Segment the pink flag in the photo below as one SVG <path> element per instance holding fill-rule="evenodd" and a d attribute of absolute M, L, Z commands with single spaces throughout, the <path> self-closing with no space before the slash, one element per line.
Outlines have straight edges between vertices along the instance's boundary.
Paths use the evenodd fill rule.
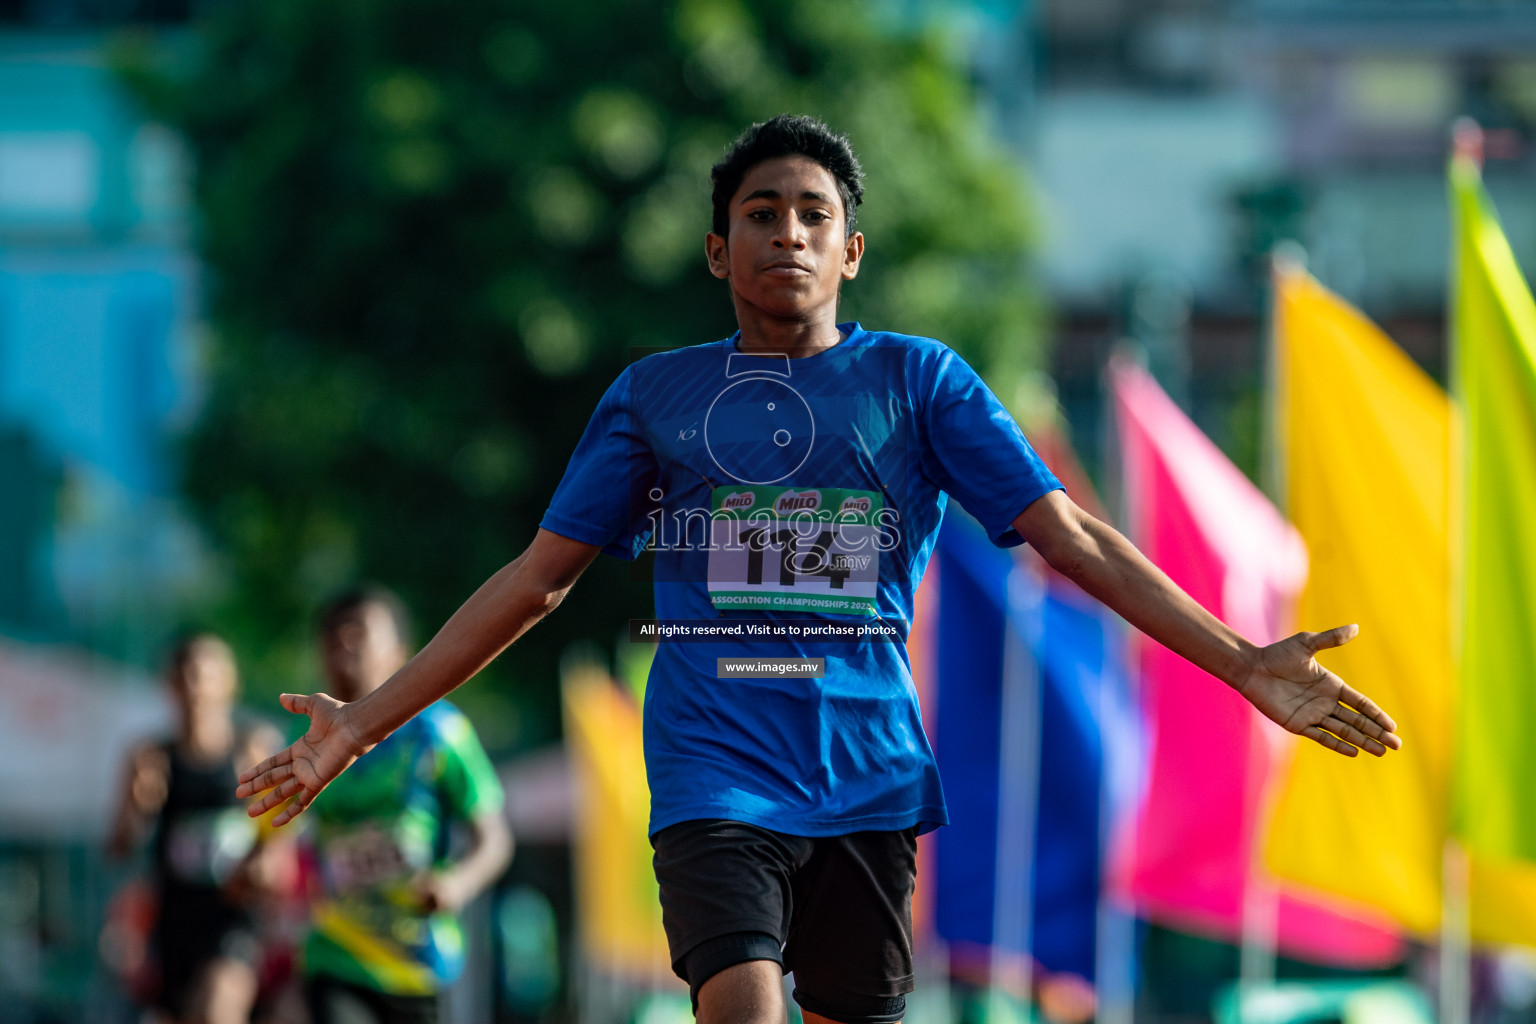
<path fill-rule="evenodd" d="M 1235 942 L 1247 924 L 1270 932 L 1284 955 L 1353 967 L 1382 966 L 1402 958 L 1402 943 L 1383 918 L 1371 920 L 1331 907 L 1322 898 L 1279 889 L 1254 860 L 1255 831 L 1263 815 L 1268 782 L 1295 739 L 1259 714 L 1234 691 L 1155 642 L 1143 640 L 1138 652 L 1143 708 L 1148 717 L 1150 744 L 1146 789 L 1135 822 L 1118 843 L 1115 883 L 1143 917 Z M 1289 611 L 1306 578 L 1307 558 L 1302 539 L 1266 498 L 1173 403 L 1144 369 L 1119 359 L 1109 369 L 1117 415 L 1128 531 L 1142 551 L 1200 604 L 1254 642 L 1270 643 L 1289 632 Z"/>

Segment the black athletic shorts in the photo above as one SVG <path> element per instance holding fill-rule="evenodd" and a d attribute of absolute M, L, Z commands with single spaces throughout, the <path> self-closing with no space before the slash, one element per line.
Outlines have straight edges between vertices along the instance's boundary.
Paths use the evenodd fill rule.
<path fill-rule="evenodd" d="M 159 1007 L 177 1019 L 190 1013 L 189 1001 L 212 963 L 221 959 L 235 959 L 255 968 L 260 958 L 261 946 L 254 921 L 249 912 L 228 903 L 220 890 L 210 887 L 178 886 L 161 882 L 159 914 L 153 933 L 160 969 Z"/>
<path fill-rule="evenodd" d="M 773 960 L 795 976 L 794 998 L 803 1009 L 846 1024 L 891 1024 L 903 1018 L 906 993 L 913 989 L 911 902 L 915 877 L 916 829 L 812 838 L 789 835 L 734 821 L 707 819 L 677 823 L 652 836 L 663 917 L 674 971 L 689 984 L 696 1011 L 699 987 L 720 970 L 750 960 Z"/>

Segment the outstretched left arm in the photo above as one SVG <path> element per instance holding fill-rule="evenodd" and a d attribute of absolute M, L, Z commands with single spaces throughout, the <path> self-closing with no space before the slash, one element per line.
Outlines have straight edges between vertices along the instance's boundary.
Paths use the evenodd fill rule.
<path fill-rule="evenodd" d="M 1359 630 L 1351 624 L 1320 633 L 1299 633 L 1263 648 L 1253 644 L 1195 602 L 1114 529 L 1089 515 L 1058 489 L 1036 500 L 1012 521 L 1015 529 L 1046 561 L 1151 638 L 1233 687 L 1272 721 L 1348 757 L 1362 749 L 1377 756 L 1402 745 L 1393 720 L 1368 699 L 1314 661 L 1316 652 L 1349 642 Z"/>

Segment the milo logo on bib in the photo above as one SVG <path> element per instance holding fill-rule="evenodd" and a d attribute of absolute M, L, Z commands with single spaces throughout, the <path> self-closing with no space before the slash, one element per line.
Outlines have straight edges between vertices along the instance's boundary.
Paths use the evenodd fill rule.
<path fill-rule="evenodd" d="M 786 516 L 796 512 L 813 512 L 821 508 L 821 491 L 811 490 L 800 492 L 791 490 L 785 492 L 778 497 L 773 506 L 775 513 L 780 516 Z"/>
<path fill-rule="evenodd" d="M 712 492 L 708 584 L 711 602 L 718 609 L 756 609 L 797 614 L 828 613 L 867 616 L 875 615 L 880 552 L 877 546 L 876 516 L 884 506 L 880 493 L 842 488 L 751 486 L 744 488 L 718 487 Z"/>
<path fill-rule="evenodd" d="M 721 509 L 735 511 L 749 509 L 756 503 L 756 495 L 749 491 L 744 492 L 734 492 L 726 495 L 721 502 Z"/>

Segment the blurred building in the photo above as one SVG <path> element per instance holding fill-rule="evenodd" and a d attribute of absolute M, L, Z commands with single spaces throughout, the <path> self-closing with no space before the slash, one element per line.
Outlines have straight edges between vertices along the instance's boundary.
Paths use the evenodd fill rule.
<path fill-rule="evenodd" d="M 1092 463 L 1100 427 L 1099 372 L 1112 345 L 1127 337 L 1140 342 L 1162 383 L 1245 469 L 1256 470 L 1259 446 L 1267 253 L 1280 239 L 1300 242 L 1313 273 L 1382 324 L 1430 373 L 1443 380 L 1448 224 L 1444 180 L 1450 125 L 1468 114 L 1489 130 L 1487 179 L 1523 265 L 1536 269 L 1536 195 L 1522 186 L 1536 162 L 1536 6 L 1507 0 L 1025 0 L 1021 3 L 907 0 L 899 9 L 963 14 L 986 29 L 972 34 L 978 78 L 994 100 L 999 124 L 1026 154 L 1044 225 L 1038 267 L 1055 311 L 1053 375 L 1081 448 Z"/>
<path fill-rule="evenodd" d="M 174 601 L 196 582 L 198 558 L 194 537 L 175 508 L 174 442 L 195 400 L 195 271 L 189 248 L 188 168 L 177 139 L 134 111 L 108 68 L 108 46 L 124 25 L 187 15 L 111 1 L 0 0 L 0 638 L 0 731 L 13 797 L 0 801 L 0 946 L 0 1020 L 122 1020 L 122 996 L 103 971 L 98 950 L 105 907 L 122 875 L 103 866 L 99 851 L 117 793 L 121 760 L 130 744 L 168 729 L 169 714 L 158 688 L 143 676 L 79 653 L 82 646 L 141 667 L 157 659 Z"/>
<path fill-rule="evenodd" d="M 0 774 L 13 781 L 0 796 L 0 996 L 0 1020 L 22 1024 L 37 1020 L 114 1020 L 122 998 L 101 967 L 98 952 L 111 957 L 103 927 L 107 908 L 124 871 L 105 868 L 99 852 L 121 790 L 120 767 L 133 745 L 170 730 L 171 712 L 163 693 L 141 676 L 74 652 L 0 643 Z"/>
<path fill-rule="evenodd" d="M 163 617 L 196 577 L 196 546 L 174 505 L 173 442 L 194 400 L 195 271 L 188 245 L 188 168 L 179 142 L 169 130 L 145 122 L 114 81 L 106 58 L 113 31 L 133 12 L 126 5 L 0 1 L 0 495 L 0 634 L 84 643 L 128 661 L 144 663 L 169 627 Z"/>

